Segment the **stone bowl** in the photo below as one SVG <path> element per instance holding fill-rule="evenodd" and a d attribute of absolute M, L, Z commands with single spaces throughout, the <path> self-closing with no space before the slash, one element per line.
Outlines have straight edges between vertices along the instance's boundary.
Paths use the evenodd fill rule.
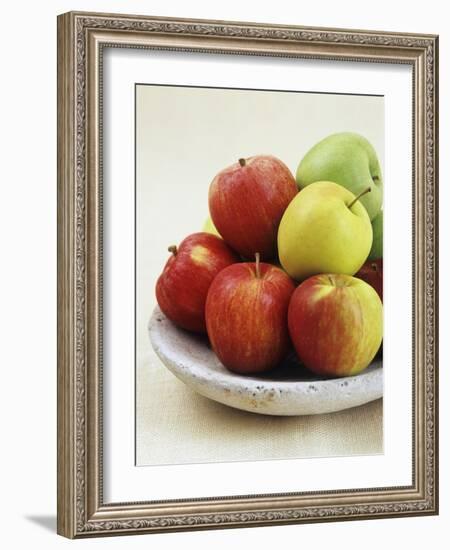
<path fill-rule="evenodd" d="M 383 396 L 383 372 L 381 359 L 377 359 L 359 375 L 334 379 L 321 378 L 306 370 L 299 362 L 294 352 L 290 353 L 282 363 L 270 372 L 248 376 L 233 373 L 226 369 L 212 350 L 207 338 L 202 336 L 193 334 L 178 328 L 156 307 L 149 322 L 148 328 L 151 342 L 154 350 L 166 367 L 178 378 L 188 386 L 200 394 L 215 401 L 238 409 L 266 415 L 291 416 L 331 413 L 359 406 Z"/>

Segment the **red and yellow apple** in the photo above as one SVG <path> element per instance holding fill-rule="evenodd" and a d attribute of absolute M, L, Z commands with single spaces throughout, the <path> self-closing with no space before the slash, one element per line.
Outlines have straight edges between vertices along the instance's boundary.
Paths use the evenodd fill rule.
<path fill-rule="evenodd" d="M 369 260 L 365 262 L 361 268 L 355 275 L 355 277 L 359 278 L 366 282 L 374 288 L 377 292 L 381 300 L 383 301 L 383 262 L 382 258 L 375 260 Z"/>
<path fill-rule="evenodd" d="M 211 183 L 209 190 L 209 208 L 212 220 L 219 233 L 230 246 L 245 258 L 252 259 L 258 251 L 262 259 L 268 260 L 277 256 L 277 233 L 279 224 L 285 210 L 298 191 L 295 180 L 287 166 L 276 157 L 260 155 L 240 160 L 218 173 Z"/>
<path fill-rule="evenodd" d="M 355 277 L 339 274 L 320 274 L 307 279 L 295 290 L 290 302 L 288 314 L 288 325 L 292 342 L 302 363 L 310 370 L 320 375 L 340 377 L 358 374 L 368 366 L 379 349 L 382 339 L 382 325 L 383 307 L 377 292 L 369 284 Z"/>
<path fill-rule="evenodd" d="M 229 370 L 243 374 L 249 374 L 265 371 L 274 367 L 282 360 L 288 349 L 289 341 L 287 315 L 290 298 L 295 288 L 294 283 L 285 272 L 275 266 L 265 263 L 259 263 L 259 256 L 255 263 L 241 263 L 230 266 L 221 271 L 214 280 L 209 290 L 205 308 L 207 331 L 212 347 L 221 361 Z"/>
<path fill-rule="evenodd" d="M 174 246 L 168 247 L 171 254 L 156 284 L 156 297 L 159 307 L 166 316 L 179 327 L 196 332 L 206 332 L 205 317 L 205 303 L 209 288 L 216 275 L 223 269 L 239 260 L 236 255 L 223 240 L 216 236 L 203 232 L 192 234 L 183 240 L 179 247 Z"/>

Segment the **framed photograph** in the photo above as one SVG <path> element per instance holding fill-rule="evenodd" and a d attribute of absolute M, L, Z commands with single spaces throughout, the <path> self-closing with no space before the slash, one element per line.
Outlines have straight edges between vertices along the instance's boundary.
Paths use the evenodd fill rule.
<path fill-rule="evenodd" d="M 71 538 L 95 536 L 438 514 L 438 256 L 438 36 L 428 35 L 73 12 L 58 16 L 58 533 Z"/>

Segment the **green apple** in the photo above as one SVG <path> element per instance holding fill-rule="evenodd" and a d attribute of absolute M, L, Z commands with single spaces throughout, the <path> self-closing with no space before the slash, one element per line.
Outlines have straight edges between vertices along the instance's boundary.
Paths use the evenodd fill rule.
<path fill-rule="evenodd" d="M 221 237 L 211 218 L 212 217 L 208 217 L 203 226 L 202 231 L 211 234 Z"/>
<path fill-rule="evenodd" d="M 366 210 L 355 195 L 343 187 L 333 182 L 321 181 L 309 185 L 295 196 L 287 208 L 280 222 L 278 233 L 278 249 L 280 262 L 286 272 L 293 278 L 299 281 L 316 274 L 328 273 L 354 275 L 361 267 L 366 260 L 371 249 L 373 237 L 371 223 Z"/>
<path fill-rule="evenodd" d="M 382 175 L 376 152 L 367 139 L 356 133 L 345 132 L 331 135 L 316 144 L 308 151 L 299 164 L 296 175 L 297 186 L 301 189 L 317 181 L 332 181 L 341 185 L 356 195 L 366 188 L 371 186 L 371 192 L 360 199 L 366 209 L 371 220 L 379 213 L 382 203 Z"/>
<path fill-rule="evenodd" d="M 371 250 L 368 259 L 372 261 L 379 259 L 383 257 L 383 211 L 381 210 L 377 216 L 372 220 L 373 236 L 373 242 Z"/>

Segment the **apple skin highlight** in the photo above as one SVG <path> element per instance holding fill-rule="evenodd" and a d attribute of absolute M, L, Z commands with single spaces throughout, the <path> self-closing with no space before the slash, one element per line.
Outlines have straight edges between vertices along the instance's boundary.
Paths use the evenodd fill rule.
<path fill-rule="evenodd" d="M 228 244 L 245 258 L 253 260 L 255 253 L 259 252 L 264 260 L 275 258 L 277 253 L 277 232 L 280 221 L 287 206 L 298 192 L 295 180 L 287 166 L 274 156 L 260 155 L 239 161 L 218 173 L 211 183 L 209 191 L 209 208 L 212 220 L 219 233 Z"/>
<path fill-rule="evenodd" d="M 311 277 L 305 281 L 295 290 L 289 306 L 288 317 L 289 332 L 294 346 L 301 361 L 308 369 L 319 375 L 339 377 L 358 374 L 368 366 L 378 351 L 382 340 L 382 323 L 383 307 L 377 292 L 368 284 L 361 280 L 347 275 L 323 274 Z"/>
<path fill-rule="evenodd" d="M 156 296 L 159 307 L 168 318 L 178 326 L 190 331 L 204 333 L 206 332 L 205 316 L 204 312 L 206 299 L 209 288 L 216 275 L 227 266 L 239 261 L 238 257 L 221 238 L 204 232 L 189 235 L 178 247 L 169 247 L 172 252 L 156 285 Z"/>
<path fill-rule="evenodd" d="M 292 280 L 281 269 L 262 262 L 257 269 L 256 263 L 242 263 L 226 267 L 214 280 L 209 291 L 206 304 L 206 317 L 207 331 L 212 347 L 221 361 L 229 370 L 243 374 L 250 374 L 268 370 L 278 365 L 287 352 L 289 345 L 287 318 L 288 305 L 295 286 Z"/>

